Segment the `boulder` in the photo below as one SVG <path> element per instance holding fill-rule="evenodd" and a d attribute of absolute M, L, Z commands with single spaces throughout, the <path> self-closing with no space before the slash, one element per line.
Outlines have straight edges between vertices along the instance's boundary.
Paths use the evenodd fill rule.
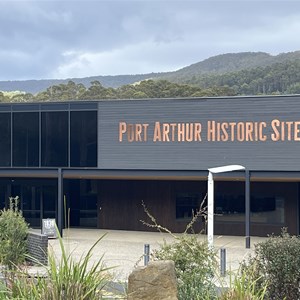
<path fill-rule="evenodd" d="M 128 300 L 163 300 L 161 299 L 177 300 L 177 285 L 175 271 L 175 266 L 173 261 L 154 261 L 143 267 L 139 267 L 134 270 L 129 276 L 128 281 Z"/>

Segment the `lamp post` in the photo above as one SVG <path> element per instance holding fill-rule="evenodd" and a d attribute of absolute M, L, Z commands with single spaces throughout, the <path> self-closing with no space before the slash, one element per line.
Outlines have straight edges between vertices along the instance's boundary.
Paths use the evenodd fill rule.
<path fill-rule="evenodd" d="M 208 222 L 207 227 L 207 231 L 208 247 L 213 248 L 214 225 L 214 180 L 213 175 L 215 174 L 229 172 L 243 170 L 245 170 L 245 167 L 240 165 L 226 165 L 228 166 L 223 166 L 219 167 L 211 168 L 208 169 L 209 173 L 208 174 L 208 214 L 207 220 Z"/>

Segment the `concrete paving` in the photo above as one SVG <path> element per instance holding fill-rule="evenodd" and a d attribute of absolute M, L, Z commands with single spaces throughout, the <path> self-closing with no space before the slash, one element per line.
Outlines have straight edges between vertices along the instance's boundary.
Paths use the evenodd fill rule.
<path fill-rule="evenodd" d="M 153 232 L 129 231 L 96 229 L 65 229 L 63 239 L 67 252 L 71 254 L 76 260 L 87 253 L 90 248 L 102 236 L 104 237 L 94 249 L 91 261 L 92 263 L 98 261 L 103 255 L 103 262 L 109 267 L 113 267 L 112 271 L 114 275 L 114 281 L 123 282 L 127 281 L 128 276 L 135 266 L 143 266 L 144 262 L 143 254 L 145 244 L 150 244 L 150 250 L 157 249 L 164 240 L 171 242 L 174 238 L 167 233 Z M 219 255 L 221 247 L 226 249 L 226 271 L 236 271 L 239 267 L 239 263 L 244 260 L 247 256 L 253 252 L 255 244 L 264 240 L 266 238 L 255 237 L 251 237 L 251 249 L 245 249 L 245 238 L 233 236 L 214 236 L 214 247 Z M 59 239 L 49 239 L 50 251 L 53 251 L 58 258 L 60 255 Z M 199 235 L 199 239 L 206 240 L 206 235 Z"/>

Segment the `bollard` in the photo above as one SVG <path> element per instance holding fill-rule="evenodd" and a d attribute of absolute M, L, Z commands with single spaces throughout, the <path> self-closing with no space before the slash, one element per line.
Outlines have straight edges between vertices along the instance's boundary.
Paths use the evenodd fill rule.
<path fill-rule="evenodd" d="M 223 275 L 223 278 L 226 274 L 226 250 L 225 248 L 221 248 L 220 251 L 220 271 L 222 277 Z"/>
<path fill-rule="evenodd" d="M 150 246 L 149 244 L 145 244 L 144 247 L 144 266 L 147 266 L 150 258 Z"/>

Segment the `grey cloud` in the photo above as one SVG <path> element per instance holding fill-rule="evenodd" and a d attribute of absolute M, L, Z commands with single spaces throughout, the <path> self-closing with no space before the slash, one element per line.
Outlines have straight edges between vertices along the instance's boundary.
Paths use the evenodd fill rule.
<path fill-rule="evenodd" d="M 291 28 L 291 32 L 287 34 L 286 23 L 300 18 L 300 3 L 296 1 L 174 1 L 124 1 L 0 1 L 1 16 L 0 21 L 0 59 L 1 79 L 40 78 L 60 75 L 72 77 L 72 74 L 88 76 L 89 68 L 97 72 L 97 68 L 106 74 L 110 74 L 109 64 L 115 64 L 111 68 L 111 74 L 126 73 L 136 73 L 140 70 L 161 71 L 169 68 L 173 69 L 202 60 L 210 56 L 226 52 L 255 51 L 277 52 L 299 50 L 300 46 L 297 40 L 298 31 L 297 26 Z M 95 56 L 96 67 L 89 59 Z M 274 36 L 274 30 L 278 31 L 278 37 Z M 109 61 L 101 61 L 102 57 L 109 59 Z M 118 63 L 121 67 L 119 72 L 117 68 Z M 279 45 L 280 39 L 285 42 Z"/>

